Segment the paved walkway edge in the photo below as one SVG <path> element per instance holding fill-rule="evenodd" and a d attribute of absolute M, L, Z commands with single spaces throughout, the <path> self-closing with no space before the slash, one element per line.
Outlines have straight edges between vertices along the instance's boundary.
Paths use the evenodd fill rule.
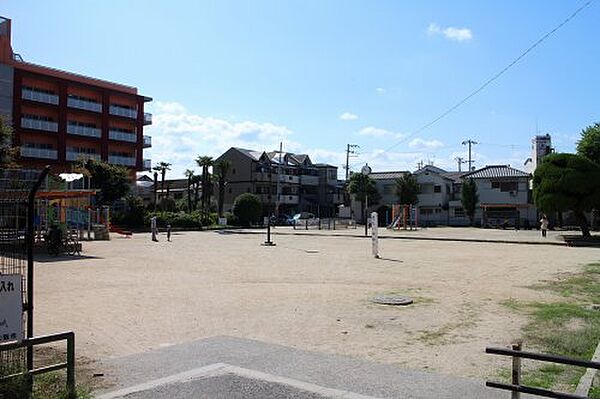
<path fill-rule="evenodd" d="M 334 399 L 381 399 L 371 396 L 366 396 L 348 391 L 323 387 L 315 384 L 244 368 L 234 366 L 224 363 L 216 363 L 214 364 L 150 381 L 145 383 L 122 389 L 98 396 L 97 399 L 119 399 L 135 393 L 140 393 L 146 391 L 165 385 L 188 382 L 195 379 L 218 376 L 228 374 L 232 374 L 245 377 L 252 379 L 290 386 L 298 389 Z"/>
<path fill-rule="evenodd" d="M 591 388 L 595 377 L 597 373 L 597 369 L 590 369 L 588 368 L 585 374 L 581 378 L 576 389 L 575 394 L 577 395 L 588 396 L 589 391 Z M 599 343 L 591 360 L 595 362 L 600 362 L 600 343 Z"/>

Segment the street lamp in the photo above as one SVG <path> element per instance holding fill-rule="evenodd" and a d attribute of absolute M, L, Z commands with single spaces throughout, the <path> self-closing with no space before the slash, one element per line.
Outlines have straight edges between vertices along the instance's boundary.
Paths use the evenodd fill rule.
<path fill-rule="evenodd" d="M 367 179 L 365 179 L 365 206 L 364 210 L 365 232 L 365 237 L 369 236 L 368 235 L 368 221 L 367 217 L 368 211 L 368 177 L 371 173 L 372 171 L 371 167 L 368 166 L 368 162 L 361 169 L 361 174 L 367 177 Z"/>

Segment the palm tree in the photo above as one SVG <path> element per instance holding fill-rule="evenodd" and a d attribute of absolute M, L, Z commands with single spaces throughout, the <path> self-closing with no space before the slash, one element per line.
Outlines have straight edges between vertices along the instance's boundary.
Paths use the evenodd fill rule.
<path fill-rule="evenodd" d="M 192 207 L 192 199 L 191 195 L 192 187 L 192 182 L 194 175 L 194 171 L 190 169 L 185 170 L 185 175 L 187 178 L 187 201 L 188 213 L 191 213 Z"/>
<path fill-rule="evenodd" d="M 216 162 L 216 170 L 218 182 L 218 190 L 219 194 L 218 203 L 218 213 L 219 217 L 223 217 L 223 208 L 225 191 L 225 187 L 227 183 L 227 175 L 232 165 L 231 161 L 224 159 Z"/>
<path fill-rule="evenodd" d="M 202 187 L 201 208 L 206 217 L 210 203 L 210 198 L 212 194 L 211 179 L 209 168 L 213 166 L 214 162 L 212 157 L 208 156 L 199 156 L 196 160 L 197 165 L 202 168 Z"/>
<path fill-rule="evenodd" d="M 154 207 L 156 211 L 157 203 L 157 195 L 158 177 L 158 173 L 154 168 L 153 179 L 153 197 Z"/>
<path fill-rule="evenodd" d="M 349 180 L 348 188 L 348 192 L 354 196 L 356 201 L 361 202 L 361 213 L 364 217 L 365 223 L 367 222 L 367 218 L 365 206 L 368 198 L 368 203 L 372 206 L 378 203 L 381 197 L 377 190 L 375 181 L 368 176 L 361 173 L 352 173 Z"/>
<path fill-rule="evenodd" d="M 161 174 L 161 191 L 163 196 L 165 195 L 164 186 L 165 182 L 165 178 L 167 170 L 171 170 L 170 165 L 171 167 L 171 163 L 165 162 L 159 162 L 159 164 L 152 169 L 156 172 L 162 173 Z"/>

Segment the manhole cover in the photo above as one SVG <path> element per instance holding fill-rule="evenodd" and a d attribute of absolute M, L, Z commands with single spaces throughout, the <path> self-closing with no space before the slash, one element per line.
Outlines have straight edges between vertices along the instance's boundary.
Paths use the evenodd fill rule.
<path fill-rule="evenodd" d="M 380 296 L 376 297 L 372 300 L 374 303 L 381 304 L 389 305 L 402 306 L 408 305 L 413 303 L 413 299 L 409 297 L 401 296 Z"/>

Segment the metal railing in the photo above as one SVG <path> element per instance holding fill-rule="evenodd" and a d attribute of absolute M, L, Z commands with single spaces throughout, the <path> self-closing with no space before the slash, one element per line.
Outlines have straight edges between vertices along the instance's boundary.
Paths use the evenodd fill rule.
<path fill-rule="evenodd" d="M 58 157 L 57 150 L 31 147 L 21 147 L 20 152 L 21 156 L 26 157 L 46 159 L 51 159 L 56 160 Z"/>
<path fill-rule="evenodd" d="M 88 137 L 101 138 L 101 129 L 92 127 L 78 125 L 68 124 L 67 127 L 67 132 L 68 134 L 84 136 Z"/>
<path fill-rule="evenodd" d="M 108 162 L 112 164 L 128 166 L 135 166 L 136 164 L 136 158 L 134 157 L 129 157 L 119 156 L 109 155 L 108 158 Z"/>
<path fill-rule="evenodd" d="M 109 113 L 112 115 L 121 116 L 136 119 L 139 112 L 135 109 L 114 105 L 110 105 L 109 109 Z"/>
<path fill-rule="evenodd" d="M 323 218 L 303 219 L 299 219 L 294 222 L 293 227 L 295 230 L 298 229 L 308 230 L 310 229 L 327 230 L 331 230 L 350 229 L 348 228 L 356 229 L 357 227 L 356 222 L 352 219 L 347 219 L 335 218 Z"/>
<path fill-rule="evenodd" d="M 152 169 L 152 164 L 151 159 L 143 159 L 143 170 L 148 171 Z"/>
<path fill-rule="evenodd" d="M 114 140 L 124 141 L 136 143 L 137 141 L 137 134 L 133 133 L 129 133 L 120 131 L 113 130 L 109 130 L 109 139 Z"/>
<path fill-rule="evenodd" d="M 144 113 L 143 118 L 144 125 L 148 125 L 152 124 L 152 114 L 150 113 Z"/>
<path fill-rule="evenodd" d="M 21 342 L 5 343 L 0 344 L 0 351 L 7 351 L 25 347 L 32 352 L 32 347 L 38 345 L 46 344 L 59 341 L 66 341 L 67 345 L 67 357 L 66 362 L 59 363 L 48 366 L 36 368 L 32 367 L 23 372 L 16 373 L 1 377 L 0 382 L 22 376 L 33 376 L 63 369 L 66 369 L 67 376 L 66 381 L 67 391 L 69 399 L 76 399 L 75 368 L 75 334 L 71 331 L 60 333 L 23 339 Z"/>
<path fill-rule="evenodd" d="M 485 382 L 487 387 L 505 390 L 512 391 L 512 399 L 520 399 L 520 394 L 522 393 L 551 398 L 580 399 L 587 399 L 587 396 L 553 391 L 545 389 L 532 387 L 521 385 L 521 359 L 528 359 L 587 368 L 596 370 L 600 369 L 600 362 L 589 361 L 569 358 L 561 356 L 552 355 L 523 351 L 521 343 L 512 344 L 512 349 L 487 347 L 485 352 L 489 354 L 508 356 L 512 358 L 512 380 L 511 384 L 489 381 Z"/>
<path fill-rule="evenodd" d="M 73 108 L 81 109 L 96 112 L 102 112 L 102 104 L 97 102 L 84 100 L 75 98 L 67 98 L 67 106 Z"/>
<path fill-rule="evenodd" d="M 59 101 L 58 95 L 28 89 L 22 88 L 22 99 L 23 99 L 51 104 L 58 105 Z"/>
<path fill-rule="evenodd" d="M 21 120 L 21 127 L 24 128 L 54 132 L 58 132 L 58 123 L 51 121 L 22 117 Z"/>
<path fill-rule="evenodd" d="M 144 135 L 143 138 L 143 144 L 144 148 L 148 148 L 152 147 L 152 137 L 147 135 Z"/>
<path fill-rule="evenodd" d="M 73 151 L 66 151 L 66 160 L 69 161 L 75 161 L 81 159 L 85 160 L 92 159 L 98 161 L 102 160 L 100 154 L 88 153 L 79 152 Z"/>

